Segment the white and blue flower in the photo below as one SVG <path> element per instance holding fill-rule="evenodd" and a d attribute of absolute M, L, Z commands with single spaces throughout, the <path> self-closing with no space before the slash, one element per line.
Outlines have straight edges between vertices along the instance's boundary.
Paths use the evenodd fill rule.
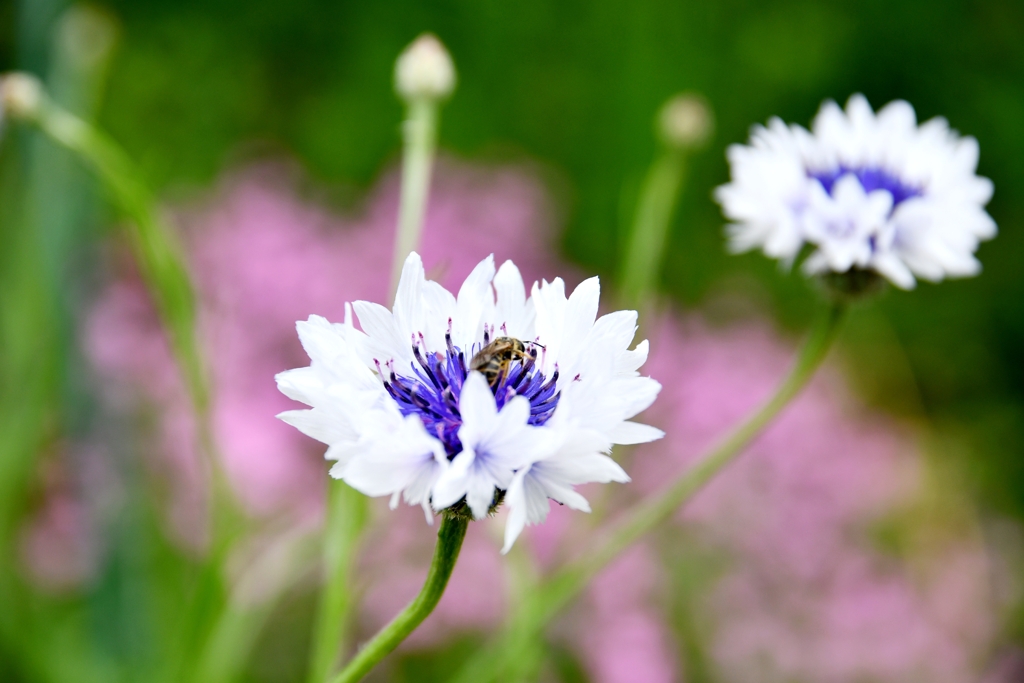
<path fill-rule="evenodd" d="M 562 280 L 534 284 L 529 298 L 518 270 L 509 260 L 496 271 L 492 256 L 477 265 L 455 296 L 426 277 L 418 254 L 406 260 L 393 311 L 362 300 L 346 307 L 346 321 L 334 324 L 316 315 L 297 325 L 300 338 L 311 360 L 310 366 L 280 373 L 276 378 L 281 391 L 311 408 L 283 413 L 278 417 L 328 446 L 326 457 L 335 461 L 330 474 L 370 496 L 390 495 L 393 507 L 401 500 L 436 512 L 463 504 L 474 518 L 484 518 L 503 494 L 510 511 L 505 544 L 506 552 L 525 526 L 545 520 L 550 500 L 588 511 L 587 502 L 573 487 L 588 482 L 629 481 L 627 474 L 608 456 L 613 444 L 641 443 L 662 437 L 661 431 L 629 420 L 654 402 L 661 385 L 637 372 L 648 356 L 646 340 L 629 350 L 636 330 L 636 312 L 621 311 L 597 317 L 600 288 L 596 277 L 585 281 L 567 298 Z M 514 362 L 493 388 L 479 372 L 468 371 L 472 357 L 498 335 L 535 343 L 538 357 Z"/>
<path fill-rule="evenodd" d="M 918 277 L 933 281 L 976 275 L 981 267 L 974 255 L 980 241 L 996 236 L 996 224 L 983 208 L 993 194 L 992 182 L 975 174 L 979 149 L 974 137 L 961 137 L 940 117 L 919 125 L 910 103 L 894 100 L 876 114 L 862 95 L 853 95 L 844 111 L 831 101 L 824 103 L 810 130 L 775 119 L 753 129 L 749 145 L 733 145 L 727 150 L 732 172 L 731 183 L 718 188 L 715 195 L 732 224 L 727 229 L 733 251 L 761 248 L 767 255 L 791 265 L 806 244 L 813 249 L 803 264 L 807 273 L 846 272 L 852 268 L 876 271 L 901 288 L 912 289 Z"/>

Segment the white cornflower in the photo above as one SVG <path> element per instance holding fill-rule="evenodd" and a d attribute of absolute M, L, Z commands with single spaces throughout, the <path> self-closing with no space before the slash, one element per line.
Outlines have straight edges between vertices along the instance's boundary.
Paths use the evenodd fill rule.
<path fill-rule="evenodd" d="M 346 321 L 335 325 L 316 315 L 296 326 L 312 365 L 278 374 L 280 391 L 312 408 L 281 413 L 280 418 L 328 446 L 326 458 L 337 461 L 330 474 L 370 496 L 390 495 L 392 508 L 402 499 L 427 511 L 449 509 L 481 519 L 504 498 L 510 508 L 504 552 L 508 550 L 525 525 L 544 521 L 551 500 L 588 511 L 587 502 L 573 487 L 588 482 L 629 481 L 627 474 L 607 455 L 613 444 L 641 443 L 662 437 L 661 431 L 629 420 L 653 402 L 661 386 L 636 372 L 648 356 L 646 340 L 629 350 L 636 328 L 636 312 L 623 310 L 597 318 L 600 288 L 596 277 L 584 282 L 567 298 L 561 279 L 534 285 L 528 298 L 519 270 L 508 260 L 496 271 L 490 256 L 474 269 L 455 296 L 425 276 L 420 257 L 414 253 L 406 260 L 393 311 L 362 300 L 346 307 Z M 512 350 L 472 369 L 477 353 L 497 342 Z M 361 329 L 353 325 L 353 311 Z"/>
<path fill-rule="evenodd" d="M 810 131 L 775 118 L 753 130 L 749 146 L 733 145 L 728 150 L 733 182 L 718 188 L 715 195 L 732 224 L 728 229 L 732 250 L 743 251 L 760 247 L 768 255 L 790 265 L 806 243 L 814 248 L 803 264 L 807 273 L 848 272 L 851 268 L 876 271 L 901 288 L 913 288 L 917 276 L 931 281 L 978 274 L 981 267 L 974 255 L 980 241 L 996 235 L 996 225 L 983 208 L 992 195 L 992 182 L 975 174 L 978 157 L 977 140 L 952 132 L 944 118 L 935 118 L 918 126 L 913 108 L 906 101 L 894 101 L 875 114 L 863 95 L 852 95 L 844 112 L 833 101 L 824 102 Z"/>

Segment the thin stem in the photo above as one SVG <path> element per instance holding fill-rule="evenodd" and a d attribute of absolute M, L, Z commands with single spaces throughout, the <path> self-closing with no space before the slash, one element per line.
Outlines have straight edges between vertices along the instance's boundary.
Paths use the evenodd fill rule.
<path fill-rule="evenodd" d="M 197 419 L 199 449 L 209 489 L 208 519 L 211 539 L 188 610 L 178 665 L 180 672 L 190 670 L 219 613 L 224 607 L 223 565 L 232 541 L 243 521 L 227 479 L 218 461 L 209 412 L 209 396 L 205 366 L 197 334 L 195 295 L 182 251 L 173 233 L 159 216 L 154 197 L 124 150 L 102 132 L 61 107 L 43 93 L 37 107 L 21 116 L 36 126 L 53 141 L 74 153 L 97 174 L 117 206 L 128 218 L 126 233 L 138 266 L 170 342 L 170 346 Z"/>
<path fill-rule="evenodd" d="M 331 683 L 354 683 L 360 680 L 388 654 L 392 651 L 432 612 L 442 596 L 458 557 L 470 520 L 462 516 L 443 516 L 438 533 L 438 539 L 433 558 L 425 583 L 418 596 L 368 643 L 361 649 L 338 676 L 332 679 Z"/>
<path fill-rule="evenodd" d="M 626 548 L 661 522 L 667 519 L 745 449 L 799 393 L 812 377 L 825 358 L 839 329 L 845 310 L 843 304 L 833 304 L 803 346 L 793 367 L 774 394 L 766 403 L 691 468 L 660 494 L 636 506 L 596 549 L 557 572 L 520 605 L 497 646 L 482 649 L 463 668 L 454 680 L 460 683 L 482 683 L 495 680 L 514 669 L 548 622 L 585 588 L 589 581 Z"/>
<path fill-rule="evenodd" d="M 838 330 L 844 311 L 841 305 L 831 307 L 803 346 L 790 372 L 771 398 L 758 410 L 693 467 L 659 495 L 637 506 L 626 519 L 597 550 L 560 573 L 551 583 L 567 582 L 566 590 L 570 598 L 588 580 L 635 540 L 669 517 L 681 505 L 686 502 L 740 453 L 782 410 L 805 386 L 825 358 Z"/>
<path fill-rule="evenodd" d="M 204 360 L 198 339 L 195 296 L 181 247 L 170 229 L 159 216 L 152 193 L 139 178 L 141 174 L 121 148 L 100 131 L 44 97 L 31 121 L 52 140 L 75 153 L 97 173 L 119 207 L 130 220 L 128 236 L 145 283 L 156 305 L 185 385 L 198 418 L 200 449 L 206 457 L 213 494 L 214 518 L 218 505 L 223 506 L 221 524 L 230 525 L 234 509 L 230 488 L 214 457 L 215 445 L 209 418 L 209 394 Z"/>
<path fill-rule="evenodd" d="M 195 305 L 194 294 L 179 245 L 171 232 L 161 221 L 154 207 L 155 203 L 150 191 L 139 179 L 140 174 L 123 150 L 113 141 L 96 129 L 45 97 L 31 121 L 52 140 L 75 153 L 97 173 L 119 207 L 133 222 L 129 237 L 148 287 L 155 300 L 168 334 L 191 398 L 197 409 L 203 412 L 209 402 L 202 359 L 195 336 Z"/>
<path fill-rule="evenodd" d="M 195 663 L 194 671 L 167 680 L 186 680 L 196 683 L 231 683 L 242 678 L 246 666 L 264 628 L 282 599 L 299 578 L 305 574 L 311 560 L 320 554 L 321 541 L 320 534 L 309 532 L 283 534 L 261 552 L 248 557 L 243 570 L 235 576 L 224 606 L 215 616 Z"/>
<path fill-rule="evenodd" d="M 233 511 L 230 490 L 214 456 L 214 440 L 208 418 L 209 396 L 204 362 L 197 335 L 195 295 L 182 250 L 173 233 L 156 212 L 154 196 L 140 179 L 141 174 L 121 148 L 102 132 L 60 107 L 44 96 L 38 108 L 28 120 L 33 123 L 52 140 L 77 154 L 101 179 L 117 205 L 130 219 L 128 236 L 139 267 L 168 335 L 173 353 L 199 421 L 199 441 L 207 462 L 214 500 L 211 507 L 216 518 L 217 507 L 227 504 L 221 524 L 228 524 Z M 218 531 L 216 523 L 212 529 L 215 537 Z"/>
<path fill-rule="evenodd" d="M 400 205 L 391 279 L 391 290 L 392 298 L 396 291 L 404 262 L 409 253 L 417 249 L 421 233 L 431 177 L 432 165 L 436 144 L 439 105 L 435 98 L 420 98 L 409 101 L 406 119 L 403 123 L 403 160 Z"/>
<path fill-rule="evenodd" d="M 325 584 L 320 598 L 314 631 L 308 677 L 309 683 L 321 683 L 327 679 L 335 668 L 341 654 L 346 648 L 349 635 L 348 628 L 349 617 L 353 604 L 350 581 L 358 543 L 366 518 L 366 498 L 342 482 L 332 482 L 329 491 L 329 512 L 323 539 L 323 562 L 325 577 Z"/>
<path fill-rule="evenodd" d="M 685 176 L 685 153 L 680 149 L 666 148 L 652 165 L 648 172 L 641 190 L 623 262 L 621 276 L 621 292 L 626 305 L 635 308 L 643 302 L 656 284 L 672 217 Z"/>

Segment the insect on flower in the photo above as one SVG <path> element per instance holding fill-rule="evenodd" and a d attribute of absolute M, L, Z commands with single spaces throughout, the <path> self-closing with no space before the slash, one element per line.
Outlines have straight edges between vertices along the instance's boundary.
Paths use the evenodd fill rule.
<path fill-rule="evenodd" d="M 492 390 L 496 388 L 504 377 L 508 376 L 509 368 L 513 362 L 520 361 L 525 364 L 534 362 L 537 358 L 537 348 L 545 348 L 535 342 L 526 343 L 513 337 L 501 336 L 488 343 L 489 333 L 485 331 L 484 340 L 486 346 L 474 355 L 470 363 L 469 371 L 477 371 L 482 373 Z"/>

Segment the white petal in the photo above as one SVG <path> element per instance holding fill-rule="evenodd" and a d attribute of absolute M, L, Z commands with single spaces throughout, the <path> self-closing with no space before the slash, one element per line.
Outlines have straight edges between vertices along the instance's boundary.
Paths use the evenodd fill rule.
<path fill-rule="evenodd" d="M 496 304 L 494 322 L 498 334 L 524 340 L 531 340 L 535 337 L 534 326 L 534 311 L 532 303 L 527 303 L 526 292 L 521 275 L 517 267 L 510 261 L 506 261 L 498 270 L 493 281 L 496 297 Z"/>
<path fill-rule="evenodd" d="M 505 503 L 509 509 L 504 536 L 504 542 L 501 553 L 506 555 L 525 527 L 527 519 L 527 506 L 525 498 L 524 479 L 529 470 L 525 469 L 516 474 L 506 494 Z"/>
<path fill-rule="evenodd" d="M 452 337 L 456 346 L 466 351 L 482 337 L 482 328 L 485 313 L 493 309 L 494 301 L 491 282 L 495 274 L 493 254 L 477 265 L 464 282 L 458 293 L 456 315 L 453 324 Z"/>
<path fill-rule="evenodd" d="M 312 410 L 293 410 L 280 413 L 276 417 L 296 428 L 303 433 L 325 444 L 331 444 L 341 441 L 353 441 L 358 435 L 347 421 L 340 421 L 337 416 L 328 414 L 321 410 L 314 409 Z"/>
<path fill-rule="evenodd" d="M 625 421 L 615 426 L 608 434 L 613 443 L 625 445 L 639 444 L 649 442 L 660 439 L 664 436 L 664 431 L 651 426 L 633 422 Z"/>
<path fill-rule="evenodd" d="M 894 254 L 885 254 L 876 258 L 873 265 L 876 270 L 897 286 L 903 289 L 909 290 L 914 288 L 916 283 L 915 279 L 909 268 Z"/>
<path fill-rule="evenodd" d="M 374 359 L 383 364 L 392 360 L 404 367 L 413 361 L 412 349 L 412 339 L 400 331 L 390 311 L 378 304 L 364 301 L 355 301 L 353 307 L 360 325 L 368 337 L 368 345 Z"/>
<path fill-rule="evenodd" d="M 567 339 L 582 340 L 594 325 L 597 317 L 600 295 L 599 277 L 592 277 L 579 284 L 568 299 L 565 314 L 564 334 Z"/>
<path fill-rule="evenodd" d="M 412 334 L 418 332 L 422 333 L 423 329 L 422 319 L 425 313 L 422 300 L 422 294 L 425 284 L 425 276 L 421 257 L 415 252 L 411 252 L 404 263 L 399 284 L 396 291 L 396 296 L 393 311 L 394 327 L 401 337 L 410 338 Z"/>
<path fill-rule="evenodd" d="M 475 456 L 475 452 L 471 449 L 464 449 L 442 472 L 434 485 L 432 493 L 432 504 L 435 510 L 440 511 L 456 503 L 466 495 L 468 487 L 468 481 Z"/>
<path fill-rule="evenodd" d="M 275 380 L 280 391 L 290 398 L 312 406 L 316 396 L 324 391 L 324 383 L 320 373 L 312 367 L 305 367 L 285 371 L 275 375 Z"/>
<path fill-rule="evenodd" d="M 507 553 L 526 525 L 542 523 L 546 518 L 550 507 L 547 494 L 542 486 L 531 474 L 530 468 L 526 468 L 517 473 L 506 494 L 506 503 L 509 507 L 509 515 L 506 524 L 504 543 L 502 553 Z"/>
<path fill-rule="evenodd" d="M 485 378 L 481 373 L 475 371 L 470 373 L 465 380 L 459 400 L 459 408 L 463 421 L 460 431 L 460 437 L 470 441 L 474 441 L 492 432 L 497 422 L 498 414 L 494 397 Z"/>

